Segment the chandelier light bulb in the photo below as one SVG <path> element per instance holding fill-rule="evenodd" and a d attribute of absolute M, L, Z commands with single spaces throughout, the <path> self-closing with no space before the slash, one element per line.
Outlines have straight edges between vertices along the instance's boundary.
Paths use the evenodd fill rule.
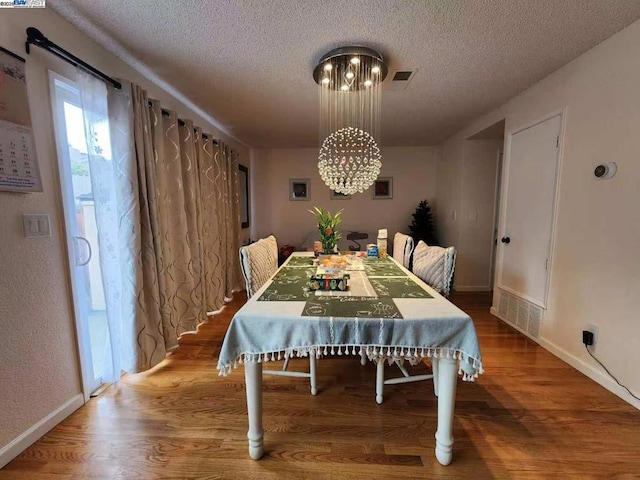
<path fill-rule="evenodd" d="M 333 67 L 332 64 L 328 63 L 324 66 L 324 70 L 327 71 L 331 71 Z"/>
<path fill-rule="evenodd" d="M 347 91 L 349 90 L 349 86 L 347 85 L 342 85 L 341 90 L 343 91 Z"/>
<path fill-rule="evenodd" d="M 322 79 L 322 83 L 326 85 L 330 83 L 330 79 L 328 77 L 325 77 Z"/>
<path fill-rule="evenodd" d="M 360 63 L 360 59 L 357 57 L 353 57 L 352 59 L 351 57 L 350 63 L 354 65 L 358 65 Z"/>
<path fill-rule="evenodd" d="M 345 76 L 348 79 L 353 79 L 355 76 L 356 75 L 352 72 L 350 71 L 346 73 Z"/>
<path fill-rule="evenodd" d="M 367 80 L 364 82 L 364 86 L 367 87 L 367 88 L 372 86 L 373 82 L 371 80 Z"/>
<path fill-rule="evenodd" d="M 380 67 L 376 66 L 374 66 L 371 70 L 372 73 L 376 74 L 380 73 Z"/>

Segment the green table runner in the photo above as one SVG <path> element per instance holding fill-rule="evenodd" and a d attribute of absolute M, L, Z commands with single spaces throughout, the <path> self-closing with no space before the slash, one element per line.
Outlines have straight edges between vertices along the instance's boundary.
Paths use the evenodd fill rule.
<path fill-rule="evenodd" d="M 376 278 L 369 278 L 369 281 L 374 289 L 378 297 L 405 298 L 433 298 L 432 296 L 409 277 L 405 276 L 406 277 Z"/>
<path fill-rule="evenodd" d="M 308 266 L 312 266 L 313 264 L 314 257 L 293 256 L 292 255 L 287 263 L 287 267 L 295 267 Z"/>
<path fill-rule="evenodd" d="M 294 256 L 290 258 L 287 264 L 278 271 L 270 284 L 258 299 L 258 301 L 306 301 L 302 316 L 366 317 L 402 318 L 393 298 L 431 298 L 433 297 L 411 278 L 389 258 L 364 258 L 365 272 L 377 297 L 352 296 L 318 296 L 307 287 L 309 277 L 316 272 L 316 266 L 312 266 L 313 257 Z"/>
<path fill-rule="evenodd" d="M 307 300 L 301 316 L 326 317 L 324 316 L 358 318 L 403 318 L 392 298 L 356 297 L 349 296 L 335 297 L 328 296 L 324 297 L 313 296 L 315 298 Z"/>
<path fill-rule="evenodd" d="M 407 277 L 406 273 L 399 267 L 389 259 L 378 259 L 372 258 L 372 259 L 364 259 L 365 271 L 368 277 L 399 277 L 397 276 Z"/>
<path fill-rule="evenodd" d="M 273 279 L 271 283 L 263 293 L 258 300 L 261 301 L 303 301 L 310 297 L 314 296 L 314 292 L 310 291 L 307 286 L 307 282 L 311 276 L 316 272 L 317 267 L 313 266 L 309 267 L 300 266 L 294 267 L 290 267 L 289 264 L 279 270 Z M 293 257 L 291 260 L 298 258 L 305 258 L 303 257 Z"/>

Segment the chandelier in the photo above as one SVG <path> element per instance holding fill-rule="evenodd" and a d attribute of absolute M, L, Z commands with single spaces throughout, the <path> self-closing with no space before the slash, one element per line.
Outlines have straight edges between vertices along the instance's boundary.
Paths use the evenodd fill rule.
<path fill-rule="evenodd" d="M 319 175 L 331 190 L 347 195 L 362 192 L 371 186 L 380 173 L 381 161 L 381 153 L 376 141 L 380 135 L 381 93 L 381 84 L 387 74 L 387 68 L 380 53 L 366 47 L 350 46 L 332 50 L 322 57 L 313 71 L 313 76 L 319 87 L 320 121 L 320 133 L 321 145 L 318 160 Z"/>

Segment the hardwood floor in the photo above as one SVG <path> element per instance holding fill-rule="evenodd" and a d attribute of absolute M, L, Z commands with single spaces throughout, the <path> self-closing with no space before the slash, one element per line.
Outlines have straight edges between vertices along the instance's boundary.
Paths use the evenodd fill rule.
<path fill-rule="evenodd" d="M 318 362 L 318 396 L 311 397 L 306 379 L 265 377 L 264 407 L 265 457 L 257 462 L 248 458 L 246 432 L 247 428 L 243 368 L 225 378 L 217 376 L 216 359 L 229 320 L 244 300 L 238 298 L 194 335 L 183 336 L 180 349 L 150 372 L 125 377 L 117 390 L 111 389 L 89 402 L 0 471 L 0 479 L 134 479 L 138 478 L 269 479 L 318 479 L 511 478 L 640 478 L 640 412 L 489 314 L 490 297 L 486 294 L 456 294 L 453 300 L 474 318 L 483 354 L 486 373 L 475 383 L 458 382 L 454 436 L 454 462 L 448 467 L 439 466 L 433 454 L 437 406 L 430 381 L 385 387 L 385 404 L 377 405 L 374 399 L 375 365 L 360 366 L 358 357 L 325 358 Z M 305 361 L 291 361 L 293 369 L 309 366 Z"/>

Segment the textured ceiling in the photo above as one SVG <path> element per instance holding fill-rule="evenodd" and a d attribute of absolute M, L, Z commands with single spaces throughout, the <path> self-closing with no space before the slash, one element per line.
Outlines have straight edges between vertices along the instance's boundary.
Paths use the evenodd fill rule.
<path fill-rule="evenodd" d="M 310 74 L 316 61 L 325 51 L 347 44 L 360 44 L 378 49 L 388 61 L 390 69 L 417 69 L 417 73 L 405 91 L 390 91 L 390 75 L 384 83 L 382 145 L 431 145 L 441 142 L 477 116 L 492 109 L 639 18 L 640 1 L 636 0 L 327 0 L 316 2 L 297 0 L 135 0 L 49 0 L 55 10 L 112 51 L 123 48 L 226 127 L 227 132 L 251 147 L 301 147 L 318 145 L 318 110 L 317 87 Z"/>

